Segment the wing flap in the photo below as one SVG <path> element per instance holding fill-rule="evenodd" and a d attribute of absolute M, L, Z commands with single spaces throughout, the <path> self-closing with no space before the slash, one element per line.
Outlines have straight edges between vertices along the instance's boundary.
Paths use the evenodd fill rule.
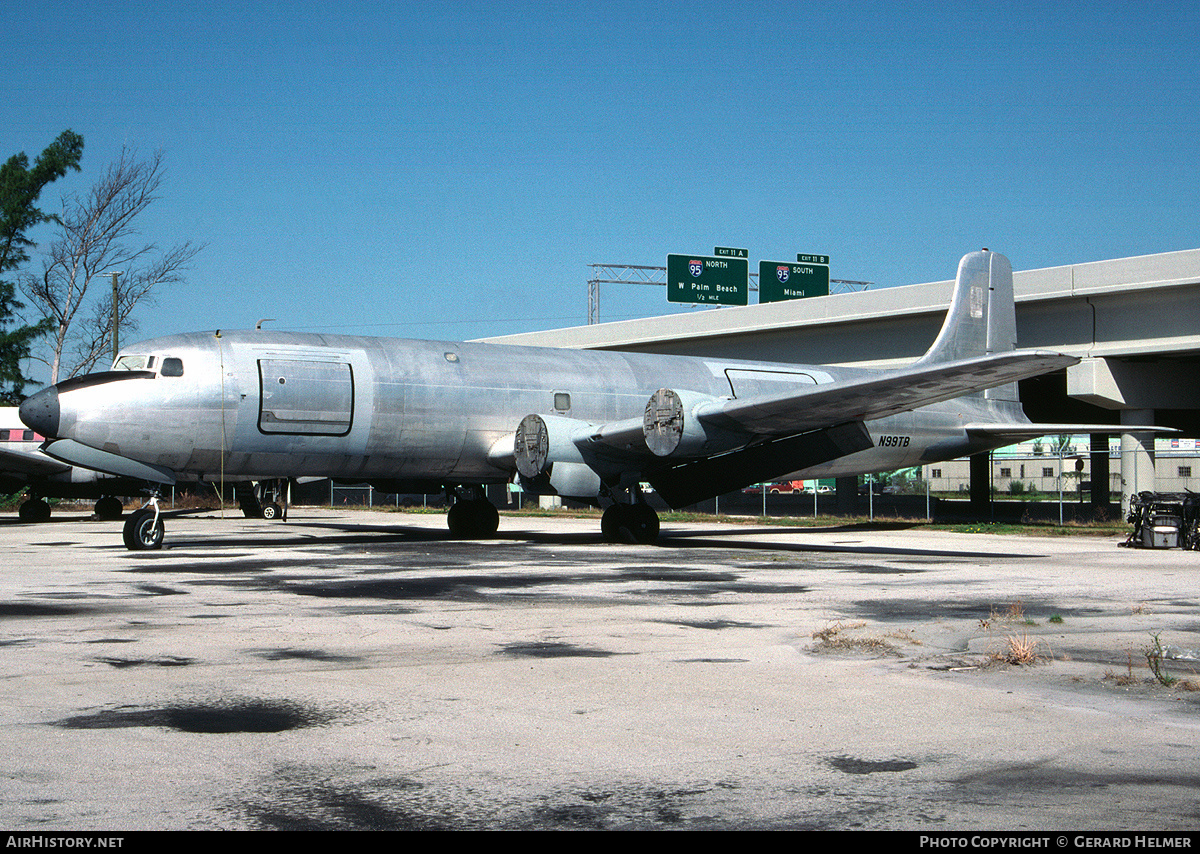
<path fill-rule="evenodd" d="M 793 471 L 806 468 L 873 447 L 872 439 L 861 422 L 852 422 L 763 443 L 729 453 L 696 460 L 648 474 L 648 480 L 670 507 L 678 508 Z"/>

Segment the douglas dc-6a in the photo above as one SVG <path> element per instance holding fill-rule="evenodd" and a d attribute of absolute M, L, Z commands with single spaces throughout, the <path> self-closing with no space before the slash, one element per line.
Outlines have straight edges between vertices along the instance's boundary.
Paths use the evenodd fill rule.
<path fill-rule="evenodd" d="M 447 521 L 455 537 L 486 537 L 498 530 L 498 515 L 481 487 L 518 479 L 525 492 L 564 496 L 606 507 L 600 526 L 606 538 L 651 542 L 660 533 L 658 515 L 644 500 L 640 484 L 648 482 L 671 507 L 680 507 L 761 481 L 885 471 L 964 456 L 1043 434 L 1088 430 L 1082 425 L 1031 424 L 1019 406 L 1016 381 L 1076 363 L 1071 355 L 1017 350 L 1011 267 L 1005 256 L 984 250 L 963 257 L 945 323 L 928 352 L 906 369 L 874 370 L 664 355 L 259 331 L 196 333 L 152 339 L 122 351 L 110 371 L 69 379 L 30 397 L 20 407 L 21 420 L 46 438 L 44 452 L 65 462 L 162 486 L 181 480 L 255 480 L 317 476 L 371 484 L 390 492 L 446 491 L 453 501 Z M 164 535 L 161 515 L 154 499 L 125 523 L 125 543 L 131 549 L 158 548 Z"/>

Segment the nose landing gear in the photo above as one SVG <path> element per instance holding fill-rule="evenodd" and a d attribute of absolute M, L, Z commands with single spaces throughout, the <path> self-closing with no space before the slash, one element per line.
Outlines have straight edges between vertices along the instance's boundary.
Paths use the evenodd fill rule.
<path fill-rule="evenodd" d="M 144 507 L 130 515 L 123 527 L 123 541 L 128 550 L 152 550 L 161 548 L 165 531 L 158 503 L 158 495 L 152 495 Z"/>

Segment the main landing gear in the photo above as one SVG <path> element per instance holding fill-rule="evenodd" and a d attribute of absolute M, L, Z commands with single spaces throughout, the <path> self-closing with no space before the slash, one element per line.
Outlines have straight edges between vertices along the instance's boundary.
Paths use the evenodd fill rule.
<path fill-rule="evenodd" d="M 51 509 L 46 500 L 37 495 L 31 493 L 30 497 L 18 509 L 18 517 L 22 522 L 35 523 L 40 523 L 49 521 L 51 517 Z M 100 520 L 109 521 L 120 519 L 123 514 L 123 505 L 120 499 L 114 496 L 104 496 L 95 502 L 94 511 L 96 518 Z"/>
<path fill-rule="evenodd" d="M 447 488 L 447 497 L 452 504 L 447 514 L 447 524 L 453 537 L 465 539 L 481 539 L 493 536 L 498 529 L 499 519 L 498 512 L 478 486 L 467 486 L 456 489 Z"/>
<path fill-rule="evenodd" d="M 613 504 L 603 512 L 601 523 L 601 530 L 605 540 L 611 542 L 653 543 L 659 535 L 660 524 L 657 512 L 644 501 L 632 504 Z"/>
<path fill-rule="evenodd" d="M 646 502 L 639 484 L 635 483 L 626 488 L 608 492 L 607 497 L 615 502 L 602 513 L 601 529 L 604 539 L 609 542 L 628 542 L 648 544 L 656 541 L 660 531 L 660 522 L 657 512 Z"/>
<path fill-rule="evenodd" d="M 18 517 L 20 521 L 30 523 L 39 523 L 48 521 L 51 517 L 51 510 L 49 504 L 43 499 L 37 496 L 31 496 L 28 500 L 21 504 L 18 510 Z"/>
<path fill-rule="evenodd" d="M 122 518 L 124 510 L 122 501 L 118 498 L 114 496 L 104 496 L 97 500 L 94 506 L 94 512 L 98 520 L 108 521 L 112 521 Z"/>

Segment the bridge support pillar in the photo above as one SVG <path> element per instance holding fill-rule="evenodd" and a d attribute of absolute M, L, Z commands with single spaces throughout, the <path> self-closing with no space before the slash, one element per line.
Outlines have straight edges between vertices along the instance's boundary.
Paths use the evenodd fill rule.
<path fill-rule="evenodd" d="M 1154 433 L 1124 432 L 1121 437 L 1121 457 L 1122 511 L 1123 515 L 1128 513 L 1131 495 L 1144 491 L 1152 491 L 1156 489 L 1155 480 Z M 1135 427 L 1139 425 L 1152 425 L 1154 420 L 1154 410 L 1145 409 L 1139 410 L 1127 409 L 1120 412 L 1122 427 Z"/>

